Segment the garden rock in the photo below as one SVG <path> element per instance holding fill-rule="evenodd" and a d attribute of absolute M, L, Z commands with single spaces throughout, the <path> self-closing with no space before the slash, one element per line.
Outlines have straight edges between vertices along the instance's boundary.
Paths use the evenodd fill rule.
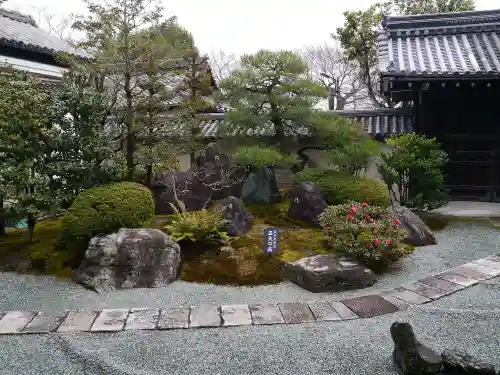
<path fill-rule="evenodd" d="M 331 253 L 326 255 L 316 255 L 300 259 L 296 261 L 287 263 L 283 268 L 283 277 L 288 280 L 312 292 L 334 292 L 354 289 L 365 288 L 373 285 L 376 281 L 376 276 L 372 271 L 355 261 L 344 258 L 339 258 Z"/>
<path fill-rule="evenodd" d="M 223 210 L 223 218 L 224 222 L 221 226 L 221 231 L 225 232 L 230 236 L 242 236 L 249 232 L 252 227 L 254 218 L 252 214 L 248 210 L 240 199 L 233 196 L 230 196 L 217 202 L 216 207 L 217 207 Z"/>
<path fill-rule="evenodd" d="M 288 212 L 288 217 L 313 225 L 318 225 L 318 215 L 322 213 L 328 206 L 324 198 L 324 193 L 318 186 L 311 182 L 302 182 L 299 184 L 294 186 L 291 191 L 287 195 L 290 200 L 290 206 Z"/>
<path fill-rule="evenodd" d="M 442 353 L 444 372 L 445 374 L 468 375 L 495 375 L 496 373 L 493 365 L 477 358 L 472 357 L 467 353 L 461 350 L 455 349 L 447 349 Z"/>
<path fill-rule="evenodd" d="M 241 167 L 233 166 L 228 154 L 222 151 L 221 147 L 215 143 L 210 143 L 207 147 L 200 152 L 196 159 L 191 171 L 201 181 L 210 188 L 212 200 L 219 200 L 231 196 L 240 196 L 245 173 L 245 169 Z"/>
<path fill-rule="evenodd" d="M 210 188 L 197 179 L 196 175 L 190 171 L 186 172 L 166 172 L 161 176 L 161 180 L 155 183 L 151 186 L 155 201 L 155 206 L 156 214 L 161 215 L 166 215 L 174 212 L 170 204 L 176 205 L 176 197 L 185 204 L 187 211 L 193 211 L 200 210 L 209 205 L 212 199 L 212 193 Z"/>
<path fill-rule="evenodd" d="M 149 287 L 159 287 L 164 286 L 177 279 L 180 262 L 180 246 L 169 236 L 157 229 L 128 229 L 124 228 L 115 233 L 93 237 L 88 246 L 84 260 L 75 272 L 75 281 L 89 288 L 101 293 L 119 289 Z"/>
<path fill-rule="evenodd" d="M 410 375 L 438 374 L 442 367 L 442 357 L 432 349 L 420 343 L 415 337 L 412 326 L 408 323 L 394 322 L 389 330 L 394 343 L 393 360 L 396 366 L 401 370 L 403 374 Z"/>
<path fill-rule="evenodd" d="M 409 233 L 408 237 L 404 240 L 407 244 L 415 246 L 424 246 L 433 245 L 437 243 L 435 236 L 430 229 L 419 216 L 407 208 L 399 205 L 392 205 L 389 210 L 395 218 L 400 222 L 400 226 L 406 229 Z"/>
<path fill-rule="evenodd" d="M 273 204 L 281 201 L 278 183 L 275 176 L 274 171 L 270 168 L 260 168 L 251 171 L 243 184 L 241 192 L 241 199 L 247 204 Z"/>

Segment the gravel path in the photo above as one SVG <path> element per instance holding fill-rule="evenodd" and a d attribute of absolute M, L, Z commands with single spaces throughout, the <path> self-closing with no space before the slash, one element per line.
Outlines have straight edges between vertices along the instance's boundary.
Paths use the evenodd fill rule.
<path fill-rule="evenodd" d="M 146 332 L 131 331 L 114 334 L 95 334 L 28 336 L 0 336 L 1 375 L 209 375 L 324 375 L 328 374 L 359 375 L 397 375 L 391 363 L 392 342 L 389 335 L 389 327 L 394 320 L 410 322 L 414 327 L 418 338 L 423 342 L 440 351 L 447 347 L 464 349 L 493 363 L 500 367 L 500 297 L 500 286 L 497 279 L 491 283 L 478 285 L 444 298 L 438 301 L 396 314 L 385 315 L 377 318 L 340 322 L 306 324 L 302 325 L 238 327 L 229 329 L 206 329 L 178 331 Z"/>
<path fill-rule="evenodd" d="M 450 225 L 443 231 L 437 234 L 439 244 L 418 249 L 407 259 L 390 272 L 382 276 L 374 287 L 352 292 L 315 294 L 302 289 L 291 283 L 283 283 L 276 285 L 253 287 L 230 287 L 210 285 L 201 285 L 183 282 L 176 282 L 165 288 L 151 289 L 123 290 L 105 295 L 100 295 L 70 282 L 54 278 L 6 273 L 0 274 L 0 311 L 22 309 L 52 311 L 83 308 L 160 307 L 221 303 L 235 304 L 246 303 L 279 302 L 325 300 L 339 300 L 348 296 L 363 295 L 399 286 L 406 282 L 416 280 L 431 273 L 439 272 L 500 251 L 499 231 L 479 224 L 458 222 Z"/>

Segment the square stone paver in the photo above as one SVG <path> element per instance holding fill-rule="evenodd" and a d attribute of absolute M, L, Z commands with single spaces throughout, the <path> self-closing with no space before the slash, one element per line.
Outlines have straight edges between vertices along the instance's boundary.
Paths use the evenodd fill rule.
<path fill-rule="evenodd" d="M 207 306 L 199 306 L 191 307 L 190 319 L 189 328 L 201 328 L 220 327 L 221 323 L 220 306 L 205 305 Z"/>
<path fill-rule="evenodd" d="M 57 333 L 81 332 L 85 332 L 90 331 L 91 327 L 97 316 L 99 312 L 92 311 L 88 312 L 82 311 L 69 311 L 63 321 L 57 329 Z"/>
<path fill-rule="evenodd" d="M 123 329 L 129 313 L 129 309 L 103 309 L 94 322 L 90 330 L 92 332 L 113 332 L 122 331 Z"/>
<path fill-rule="evenodd" d="M 43 312 L 39 312 L 31 321 L 22 331 L 22 333 L 50 333 L 56 331 L 59 326 L 64 320 L 68 312 L 63 313 L 53 314 Z"/>
<path fill-rule="evenodd" d="M 285 323 L 285 322 L 281 313 L 279 306 L 275 304 L 255 304 L 249 306 L 252 318 L 253 324 L 260 325 L 266 325 L 281 324 Z"/>
<path fill-rule="evenodd" d="M 413 292 L 424 296 L 434 300 L 442 297 L 450 293 L 427 285 L 422 284 L 418 282 L 411 282 L 413 283 L 404 284 L 403 287 L 404 288 Z"/>
<path fill-rule="evenodd" d="M 177 308 L 165 309 L 160 310 L 160 316 L 157 324 L 157 328 L 161 330 L 178 329 L 185 329 L 189 327 L 190 307 L 177 307 Z"/>
<path fill-rule="evenodd" d="M 312 322 L 315 320 L 313 315 L 307 304 L 303 303 L 280 303 L 279 307 L 284 320 L 288 324 L 303 323 Z"/>
<path fill-rule="evenodd" d="M 454 292 L 465 288 L 464 287 L 463 285 L 456 284 L 450 281 L 449 281 L 435 277 L 429 277 L 422 279 L 418 280 L 419 283 L 441 290 L 445 292 Z"/>
<path fill-rule="evenodd" d="M 397 298 L 390 294 L 394 291 L 387 291 L 379 293 L 380 297 L 381 297 L 387 301 L 398 307 L 399 310 L 405 310 L 411 307 L 412 305 Z"/>
<path fill-rule="evenodd" d="M 450 272 L 444 272 L 444 273 L 437 275 L 436 276 L 436 277 L 461 285 L 465 287 L 468 287 L 474 285 L 478 283 L 478 281 L 461 275 Z"/>
<path fill-rule="evenodd" d="M 331 305 L 326 302 L 309 302 L 308 305 L 314 316 L 317 321 L 338 321 L 342 320 L 339 314 L 335 311 Z"/>
<path fill-rule="evenodd" d="M 482 281 L 487 280 L 493 278 L 493 276 L 477 271 L 477 268 L 481 266 L 477 265 L 473 265 L 473 267 L 468 266 L 466 267 L 462 266 L 455 268 L 449 270 L 448 273 L 449 272 L 463 276 L 472 279 L 479 281 Z"/>
<path fill-rule="evenodd" d="M 3 317 L 0 321 L 0 334 L 13 334 L 20 333 L 28 324 L 32 320 L 36 313 L 27 311 L 8 311 Z"/>
<path fill-rule="evenodd" d="M 341 302 L 329 302 L 332 307 L 338 314 L 343 320 L 348 320 L 359 319 L 359 317 L 356 313 L 349 309 L 346 305 Z"/>
<path fill-rule="evenodd" d="M 480 259 L 473 262 L 471 263 L 473 263 L 488 267 L 495 269 L 500 270 L 500 263 L 497 262 L 489 259 L 484 258 L 486 259 Z"/>
<path fill-rule="evenodd" d="M 389 302 L 381 297 L 377 295 L 368 295 L 368 296 L 346 299 L 342 300 L 343 305 L 344 304 L 361 318 L 368 318 L 398 311 L 398 307 Z"/>
<path fill-rule="evenodd" d="M 252 325 L 252 320 L 250 310 L 248 305 L 222 305 L 221 308 L 221 314 L 223 322 L 223 326 L 231 326 Z"/>
<path fill-rule="evenodd" d="M 160 314 L 159 309 L 145 308 L 132 308 L 129 313 L 127 319 L 124 330 L 155 330 Z"/>
<path fill-rule="evenodd" d="M 498 269 L 483 265 L 476 263 L 472 262 L 474 263 L 468 263 L 461 266 L 460 268 L 467 268 L 488 275 L 492 277 L 495 277 L 500 275 L 500 270 Z"/>
<path fill-rule="evenodd" d="M 433 300 L 429 298 L 414 292 L 407 290 L 403 288 L 397 288 L 393 291 L 388 293 L 388 295 L 392 296 L 410 304 L 415 305 L 417 305 L 427 303 L 432 301 Z"/>

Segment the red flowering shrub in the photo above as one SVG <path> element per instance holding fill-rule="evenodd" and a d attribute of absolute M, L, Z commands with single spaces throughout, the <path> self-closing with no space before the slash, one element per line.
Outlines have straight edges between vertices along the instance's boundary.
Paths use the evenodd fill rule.
<path fill-rule="evenodd" d="M 400 228 L 398 220 L 393 217 L 386 208 L 371 206 L 367 203 L 350 202 L 352 203 L 330 206 L 319 216 L 319 221 L 328 239 L 334 250 L 356 258 L 370 267 L 379 269 L 410 254 L 412 249 L 401 242 L 409 233 L 404 229 Z"/>

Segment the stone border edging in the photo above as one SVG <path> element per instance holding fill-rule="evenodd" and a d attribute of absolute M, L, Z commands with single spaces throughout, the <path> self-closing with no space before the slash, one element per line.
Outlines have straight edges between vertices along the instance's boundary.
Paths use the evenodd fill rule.
<path fill-rule="evenodd" d="M 305 303 L 298 302 L 243 305 L 224 305 L 220 306 L 210 305 L 164 309 L 150 308 L 104 309 L 97 311 L 78 311 L 74 310 L 57 313 L 50 313 L 30 311 L 11 311 L 0 314 L 0 335 L 36 334 L 88 332 L 117 332 L 127 330 L 162 330 L 260 325 L 310 323 L 318 321 L 342 321 L 379 316 L 403 310 L 412 306 L 428 303 L 486 280 L 500 276 L 500 254 L 483 258 L 443 272 L 406 284 L 401 287 L 375 294 L 341 300 L 336 302 L 320 301 Z"/>

